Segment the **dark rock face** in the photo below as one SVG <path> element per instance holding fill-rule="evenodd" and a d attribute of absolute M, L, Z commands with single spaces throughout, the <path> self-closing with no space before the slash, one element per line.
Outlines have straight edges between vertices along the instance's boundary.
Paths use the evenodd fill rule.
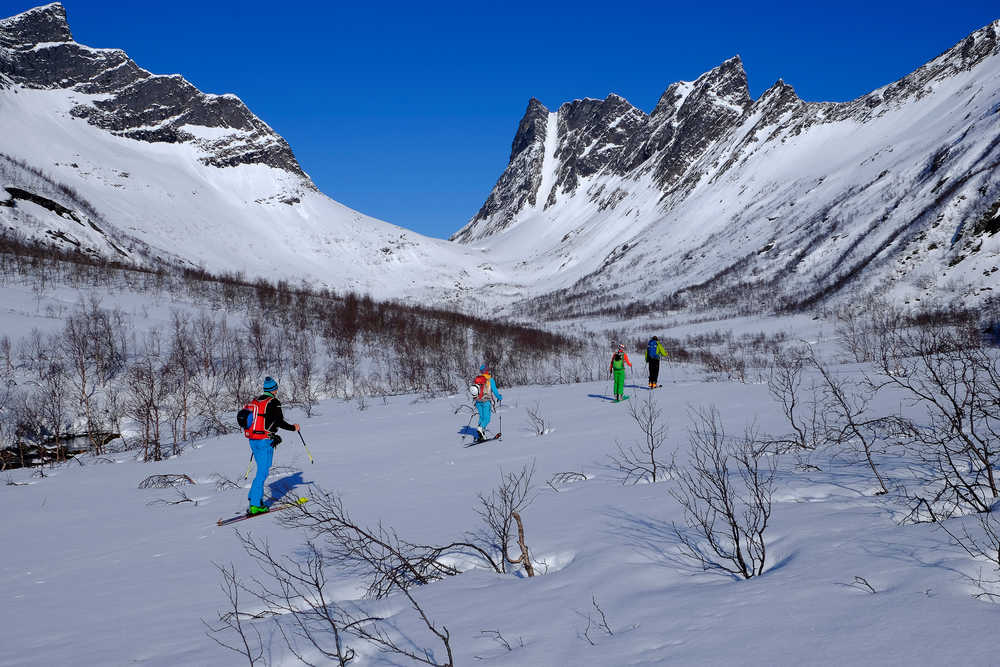
<path fill-rule="evenodd" d="M 491 194 L 481 208 L 475 219 L 492 219 L 499 229 L 506 228 L 518 211 L 535 205 L 542 177 L 542 166 L 549 111 L 539 100 L 532 98 L 515 134 L 508 166 Z M 465 236 L 461 230 L 454 238 L 460 240 L 472 240 L 473 236 Z"/>
<path fill-rule="evenodd" d="M 65 10 L 59 2 L 32 9 L 10 18 L 0 21 L 0 45 L 7 47 L 19 45 L 52 42 L 67 42 L 73 39 L 67 22 Z"/>
<path fill-rule="evenodd" d="M 453 236 L 453 240 L 468 241 L 484 237 L 505 229 L 520 211 L 541 201 L 548 207 L 555 203 L 559 195 L 576 193 L 582 179 L 603 174 L 634 178 L 650 173 L 665 193 L 694 187 L 701 175 L 688 173 L 691 165 L 742 120 L 752 104 L 742 63 L 738 57 L 729 60 L 691 84 L 671 84 L 649 116 L 614 93 L 603 100 L 585 99 L 563 104 L 557 112 L 557 144 L 552 165 L 543 165 L 547 110 L 536 100 L 532 100 L 516 134 L 510 163 L 483 207 L 467 226 Z M 617 190 L 611 202 L 601 187 L 590 194 L 597 207 L 612 207 L 624 198 L 625 192 Z M 538 192 L 544 169 L 554 169 L 554 185 L 548 192 Z"/>
<path fill-rule="evenodd" d="M 55 3 L 0 21 L 0 83 L 42 89 L 69 89 L 87 94 L 110 94 L 110 98 L 78 106 L 73 111 L 74 115 L 117 135 L 148 142 L 197 142 L 206 152 L 203 163 L 219 167 L 247 164 L 265 164 L 306 177 L 287 143 L 249 110 L 243 102 L 231 95 L 210 95 L 203 93 L 181 77 L 154 75 L 136 65 L 122 50 L 89 48 L 74 42 L 61 4 Z M 199 139 L 182 128 L 186 125 L 233 130 L 231 134 L 216 140 Z"/>
<path fill-rule="evenodd" d="M 604 100 L 580 100 L 565 104 L 560 108 L 558 124 L 559 145 L 555 153 L 558 164 L 555 186 L 546 196 L 546 206 L 554 204 L 557 192 L 574 192 L 580 180 L 606 170 L 620 174 L 620 161 L 621 151 L 628 143 L 630 137 L 642 130 L 647 121 L 646 115 L 619 96 L 612 94 Z"/>
<path fill-rule="evenodd" d="M 543 165 L 544 132 L 527 130 L 544 124 L 538 117 L 540 105 L 530 105 L 514 140 L 515 153 L 481 210 L 452 239 L 462 241 L 481 239 L 506 229 L 523 210 L 541 200 L 548 208 L 560 197 L 576 193 L 583 178 L 606 175 L 622 177 L 613 200 L 607 198 L 603 184 L 587 191 L 596 209 L 613 208 L 626 197 L 624 189 L 650 175 L 661 193 L 660 204 L 665 207 L 684 198 L 702 179 L 718 179 L 768 142 L 782 142 L 816 125 L 850 120 L 861 124 L 929 93 L 935 83 L 971 69 L 1000 51 L 997 22 L 970 35 L 956 46 L 900 80 L 853 101 L 842 103 L 807 103 L 798 98 L 791 86 L 779 81 L 755 101 L 750 97 L 743 65 L 737 56 L 693 81 L 670 84 L 649 116 L 614 94 L 603 100 L 579 100 L 562 105 L 558 111 L 558 143 L 552 163 Z M 554 186 L 546 192 L 538 192 L 544 170 L 555 170 Z M 515 159 L 515 155 L 531 154 L 531 159 Z"/>

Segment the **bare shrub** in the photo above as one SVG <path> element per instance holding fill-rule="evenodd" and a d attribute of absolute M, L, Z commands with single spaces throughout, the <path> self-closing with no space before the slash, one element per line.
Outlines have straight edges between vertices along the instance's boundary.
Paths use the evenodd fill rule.
<path fill-rule="evenodd" d="M 832 443 L 849 447 L 862 454 L 880 487 L 877 496 L 888 492 L 885 478 L 875 461 L 876 454 L 880 453 L 886 437 L 899 429 L 899 422 L 895 418 L 872 414 L 869 408 L 878 390 L 863 380 L 855 380 L 837 376 L 810 351 L 810 358 L 824 383 L 822 400 L 824 407 L 825 439 Z"/>
<path fill-rule="evenodd" d="M 813 365 L 813 357 L 807 349 L 791 348 L 775 356 L 768 380 L 769 391 L 781 405 L 783 414 L 792 431 L 789 435 L 775 439 L 772 444 L 780 450 L 791 449 L 814 450 L 824 444 L 827 427 L 823 422 L 824 412 L 819 388 L 814 382 L 807 389 L 803 389 L 804 371 Z"/>
<path fill-rule="evenodd" d="M 411 591 L 414 586 L 455 574 L 457 570 L 440 562 L 440 557 L 459 546 L 423 547 L 403 541 L 393 531 L 380 525 L 370 528 L 355 524 L 344 509 L 340 498 L 321 491 L 308 505 L 298 505 L 284 514 L 281 521 L 285 526 L 305 528 L 311 536 L 299 560 L 274 555 L 265 541 L 239 534 L 243 547 L 265 573 L 265 578 L 254 578 L 253 594 L 271 610 L 289 616 L 294 624 L 292 634 L 279 623 L 278 627 L 291 651 L 305 663 L 299 644 L 302 640 L 341 666 L 353 659 L 354 651 L 344 644 L 343 633 L 349 633 L 375 646 L 380 650 L 425 664 L 443 667 L 454 665 L 450 634 L 445 626 L 434 624 Z M 330 566 L 360 575 L 368 581 L 368 597 L 382 599 L 397 591 L 406 598 L 411 609 L 442 647 L 447 658 L 443 663 L 435 659 L 433 650 L 420 647 L 410 637 L 400 643 L 389 630 L 392 626 L 386 619 L 366 614 L 358 607 L 341 604 L 331 597 L 325 573 Z"/>
<path fill-rule="evenodd" d="M 283 525 L 304 529 L 313 541 L 318 541 L 322 546 L 325 559 L 346 570 L 354 573 L 366 581 L 366 598 L 383 599 L 393 590 L 420 585 L 458 574 L 460 570 L 444 561 L 445 556 L 452 553 L 469 553 L 480 557 L 496 571 L 501 572 L 500 566 L 483 547 L 467 542 L 455 542 L 441 546 L 419 545 L 403 539 L 394 530 L 379 523 L 373 526 L 361 525 L 354 521 L 345 508 L 340 497 L 317 488 L 308 504 L 298 505 L 283 513 L 280 520 Z"/>
<path fill-rule="evenodd" d="M 837 321 L 835 333 L 842 347 L 851 353 L 856 362 L 873 362 L 880 356 L 880 352 L 885 340 L 905 325 L 905 318 L 899 308 L 881 299 L 865 299 L 859 305 L 849 304 L 840 308 L 834 313 Z"/>
<path fill-rule="evenodd" d="M 1000 494 L 1000 483 L 995 472 L 1000 465 L 1000 364 L 996 352 L 982 345 L 977 332 L 965 327 L 944 325 L 912 327 L 898 331 L 884 341 L 875 365 L 878 376 L 870 381 L 874 387 L 892 387 L 901 391 L 908 402 L 923 411 L 922 419 L 901 420 L 910 450 L 919 462 L 915 470 L 919 491 L 910 495 L 927 511 L 931 521 L 968 512 L 989 512 L 994 501 Z"/>
<path fill-rule="evenodd" d="M 508 558 L 509 563 L 515 565 L 519 564 L 523 566 L 528 577 L 534 577 L 534 570 L 524 536 L 524 528 L 522 520 L 519 513 L 515 511 L 511 516 L 517 525 L 518 531 L 518 544 L 521 552 L 518 558 Z"/>
<path fill-rule="evenodd" d="M 554 473 L 554 475 L 545 483 L 556 492 L 560 492 L 558 486 L 566 486 L 578 482 L 588 480 L 587 476 L 583 473 L 572 471 Z"/>
<path fill-rule="evenodd" d="M 964 550 L 976 561 L 985 562 L 992 568 L 993 576 L 989 579 L 984 579 L 981 574 L 978 579 L 973 580 L 981 592 L 974 596 L 996 602 L 1000 601 L 1000 522 L 994 513 L 983 513 L 976 516 L 976 529 L 970 530 L 965 520 L 960 523 L 960 529 L 950 529 L 947 522 L 942 521 L 938 525 Z"/>
<path fill-rule="evenodd" d="M 205 624 L 208 629 L 207 636 L 220 645 L 247 658 L 250 667 L 265 662 L 263 639 L 257 627 L 250 623 L 244 623 L 243 617 L 247 615 L 240 608 L 240 597 L 243 587 L 237 578 L 235 566 L 225 567 L 215 564 L 223 579 L 220 587 L 226 596 L 229 603 L 229 610 L 220 614 L 216 625 Z M 230 640 L 227 635 L 236 635 Z"/>
<path fill-rule="evenodd" d="M 146 505 L 175 505 L 187 503 L 198 504 L 196 500 L 190 498 L 184 490 L 176 487 L 172 487 L 175 493 L 174 499 L 158 498 L 149 501 Z"/>
<path fill-rule="evenodd" d="M 157 474 L 148 477 L 138 484 L 138 489 L 154 489 L 173 488 L 179 485 L 194 485 L 195 483 L 191 477 L 185 474 Z"/>
<path fill-rule="evenodd" d="M 506 562 L 517 563 L 510 558 L 509 547 L 513 532 L 513 526 L 516 520 L 514 516 L 530 505 L 534 498 L 532 482 L 536 464 L 532 462 L 531 466 L 525 465 L 518 472 L 500 473 L 500 484 L 487 496 L 480 493 L 478 497 L 480 503 L 477 512 L 487 527 L 492 547 L 499 551 L 501 572 L 506 572 Z"/>
<path fill-rule="evenodd" d="M 632 401 L 628 403 L 629 414 L 643 433 L 644 439 L 641 444 L 632 446 L 627 449 L 618 444 L 618 454 L 610 456 L 613 463 L 623 475 L 623 484 L 636 483 L 645 480 L 655 483 L 669 478 L 674 465 L 673 460 L 665 463 L 660 452 L 668 431 L 668 426 L 663 420 L 662 411 L 649 392 L 643 401 Z"/>
<path fill-rule="evenodd" d="M 771 499 L 776 468 L 774 458 L 767 454 L 761 440 L 752 427 L 746 429 L 743 438 L 735 442 L 727 440 L 718 411 L 714 408 L 693 411 L 690 433 L 691 459 L 688 466 L 680 468 L 677 473 L 678 487 L 670 492 L 683 509 L 685 528 L 674 524 L 673 529 L 682 549 L 682 555 L 692 560 L 706 570 L 715 570 L 746 579 L 762 574 L 766 564 L 766 546 L 765 535 L 772 509 Z"/>
<path fill-rule="evenodd" d="M 479 634 L 493 639 L 508 651 L 513 651 L 513 648 L 509 641 L 505 638 L 499 630 L 481 630 Z M 519 637 L 519 647 L 524 649 L 525 645 L 522 637 Z M 478 659 L 485 659 L 480 656 L 474 656 Z"/>
<path fill-rule="evenodd" d="M 240 488 L 240 484 L 219 473 L 213 473 L 211 476 L 215 484 L 216 491 L 223 491 L 236 488 Z"/>
<path fill-rule="evenodd" d="M 526 409 L 530 422 L 537 436 L 542 436 L 549 432 L 549 428 L 543 415 L 542 415 L 540 402 L 536 402 L 533 407 L 530 407 Z"/>
<path fill-rule="evenodd" d="M 592 638 L 590 634 L 596 624 L 598 629 L 606 633 L 609 637 L 615 634 L 608 621 L 605 613 L 599 605 L 595 595 L 592 595 L 592 606 L 593 612 L 588 612 L 586 616 L 587 620 L 587 624 L 582 634 L 584 639 L 592 646 L 598 645 Z M 593 615 L 596 611 L 597 618 Z"/>

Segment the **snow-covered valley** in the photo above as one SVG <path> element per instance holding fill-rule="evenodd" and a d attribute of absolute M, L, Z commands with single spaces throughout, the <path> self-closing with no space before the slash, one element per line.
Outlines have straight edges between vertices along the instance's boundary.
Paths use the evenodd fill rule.
<path fill-rule="evenodd" d="M 1000 474 L 1000 359 L 997 354 L 1000 245 L 1000 21 L 987 26 L 907 77 L 844 105 L 801 101 L 783 81 L 753 101 L 738 56 L 692 81 L 673 83 L 648 115 L 617 96 L 568 102 L 553 112 L 532 99 L 515 135 L 510 162 L 483 208 L 449 240 L 429 238 L 353 210 L 318 191 L 288 144 L 234 96 L 204 94 L 178 75 L 152 75 L 119 51 L 75 43 L 62 5 L 55 3 L 0 21 L 0 543 L 0 666 L 322 664 L 374 665 L 433 664 L 551 667 L 603 665 L 984 665 L 998 663 L 991 635 L 1000 611 Z M 306 496 L 305 505 L 221 527 L 217 521 L 244 513 L 255 464 L 233 413 L 260 390 L 265 374 L 277 377 L 287 419 L 303 430 L 284 434 L 264 489 L 269 506 Z M 503 439 L 473 445 L 477 417 L 466 387 L 482 364 L 490 364 L 504 398 L 488 428 Z M 630 356 L 623 402 L 614 402 L 608 359 L 620 343 Z M 644 351 L 654 333 L 667 346 L 658 389 L 648 389 Z"/>
<path fill-rule="evenodd" d="M 866 467 L 835 452 L 815 452 L 804 469 L 793 456 L 779 458 L 766 572 L 748 581 L 708 572 L 681 557 L 671 524 L 684 522 L 680 507 L 669 494 L 677 480 L 626 485 L 608 457 L 643 438 L 626 405 L 609 402 L 607 382 L 551 387 L 504 387 L 503 441 L 466 448 L 467 413 L 454 414 L 463 397 L 394 396 L 360 411 L 354 402 L 324 401 L 310 420 L 293 411 L 316 462 L 311 465 L 301 444 L 290 436 L 279 448 L 268 488 L 274 497 L 310 496 L 321 488 L 339 495 L 357 522 L 388 526 L 418 545 L 448 543 L 481 529 L 477 494 L 488 494 L 503 474 L 534 467 L 533 502 L 520 512 L 537 576 L 528 579 L 521 568 L 502 576 L 462 555 L 463 574 L 412 590 L 437 627 L 447 627 L 457 664 L 489 663 L 502 665 L 805 664 L 992 664 L 996 652 L 989 637 L 998 612 L 971 583 L 988 565 L 974 561 L 933 524 L 899 525 L 893 499 L 879 496 Z M 88 457 L 43 471 L 19 470 L 5 475 L 0 576 L 7 639 L 0 648 L 2 665 L 102 664 L 199 665 L 247 664 L 247 659 L 214 644 L 202 622 L 215 626 L 228 605 L 217 566 L 233 564 L 241 577 L 263 576 L 236 540 L 235 529 L 267 540 L 274 553 L 301 558 L 305 534 L 281 526 L 278 514 L 223 528 L 214 523 L 244 508 L 246 488 L 218 489 L 219 476 L 240 481 L 249 453 L 241 435 L 199 441 L 180 456 L 155 464 L 138 463 L 128 454 Z M 716 405 L 732 435 L 754 420 L 762 430 L 782 431 L 776 405 L 760 385 L 707 381 L 690 367 L 670 364 L 652 400 L 669 426 L 666 449 L 686 457 L 690 408 Z M 394 637 L 412 647 L 429 648 L 443 664 L 443 651 L 398 593 L 383 601 L 360 601 L 361 581 L 346 571 L 329 568 L 328 601 L 349 607 L 357 604 L 386 620 Z M 273 626 L 290 619 L 265 616 L 243 619 L 252 639 L 259 630 L 267 665 L 298 665 Z M 196 484 L 140 491 L 139 482 L 156 474 L 188 475 Z M 397 656 L 377 656 L 361 641 L 348 640 L 362 664 L 407 664 Z M 645 401 L 648 394 L 638 368 L 628 382 L 632 402 Z M 544 416 L 548 431 L 539 437 L 526 416 L 530 408 Z M 890 475 L 906 474 L 900 461 L 881 459 Z M 244 595 L 242 611 L 262 612 L 260 604 Z M 817 345 L 827 345 L 830 332 L 817 332 Z M 568 471 L 581 476 L 546 485 Z M 598 606 L 610 627 L 600 628 Z"/>

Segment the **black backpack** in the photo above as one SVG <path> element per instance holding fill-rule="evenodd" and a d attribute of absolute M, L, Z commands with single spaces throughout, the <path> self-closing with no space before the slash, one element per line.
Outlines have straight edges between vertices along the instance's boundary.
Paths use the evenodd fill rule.
<path fill-rule="evenodd" d="M 236 414 L 236 421 L 238 426 L 241 430 L 245 430 L 249 428 L 251 424 L 249 422 L 253 412 L 246 407 L 239 410 Z"/>

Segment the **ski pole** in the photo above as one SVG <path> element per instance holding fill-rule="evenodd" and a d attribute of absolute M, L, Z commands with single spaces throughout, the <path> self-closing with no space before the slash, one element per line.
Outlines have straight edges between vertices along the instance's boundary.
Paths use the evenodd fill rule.
<path fill-rule="evenodd" d="M 248 467 L 243 479 L 245 480 L 248 479 L 250 470 L 252 466 L 253 458 L 254 456 L 252 451 L 251 450 L 250 458 L 250 462 L 248 463 Z"/>
<path fill-rule="evenodd" d="M 304 440 L 304 438 L 301 433 L 301 431 L 297 431 L 299 435 L 306 452 L 309 458 L 311 463 L 314 464 L 314 461 L 312 456 L 308 449 Z"/>

